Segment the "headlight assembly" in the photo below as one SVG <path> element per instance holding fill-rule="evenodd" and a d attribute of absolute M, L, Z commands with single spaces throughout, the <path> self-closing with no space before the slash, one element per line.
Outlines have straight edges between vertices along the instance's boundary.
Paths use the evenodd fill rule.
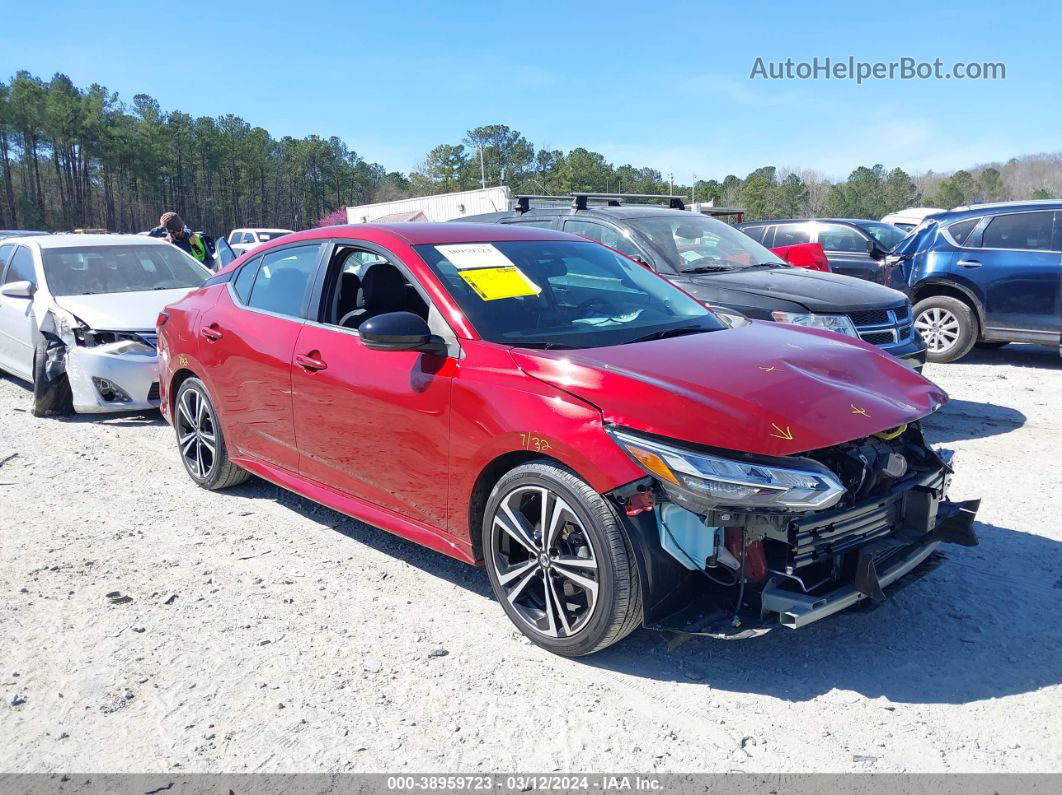
<path fill-rule="evenodd" d="M 860 338 L 853 324 L 847 315 L 788 313 L 790 312 L 775 311 L 771 313 L 773 318 L 776 322 L 792 324 L 812 328 L 816 328 L 831 331 L 853 337 Z"/>
<path fill-rule="evenodd" d="M 694 509 L 727 508 L 737 510 L 809 511 L 823 509 L 834 505 L 846 490 L 834 474 L 821 464 L 805 459 L 794 460 L 792 467 L 773 463 L 768 464 L 725 457 L 679 447 L 646 438 L 630 432 L 611 429 L 609 434 L 631 458 L 649 473 L 660 479 L 662 485 L 674 498 Z"/>

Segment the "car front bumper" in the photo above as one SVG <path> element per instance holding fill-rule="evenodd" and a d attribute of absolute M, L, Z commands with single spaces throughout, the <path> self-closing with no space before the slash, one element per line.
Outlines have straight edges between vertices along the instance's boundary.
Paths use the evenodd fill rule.
<path fill-rule="evenodd" d="M 156 409 L 160 406 L 157 364 L 155 352 L 114 354 L 108 352 L 108 344 L 94 347 L 70 346 L 66 352 L 66 371 L 69 379 L 75 411 L 79 413 L 102 413 Z M 103 381 L 120 389 L 124 396 L 113 394 L 105 387 L 100 389 Z"/>

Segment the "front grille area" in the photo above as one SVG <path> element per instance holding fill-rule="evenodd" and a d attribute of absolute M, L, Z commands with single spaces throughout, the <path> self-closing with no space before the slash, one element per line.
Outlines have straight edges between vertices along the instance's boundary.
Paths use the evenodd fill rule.
<path fill-rule="evenodd" d="M 810 519 L 792 522 L 789 527 L 790 543 L 790 557 L 788 563 L 793 569 L 798 569 L 891 533 L 897 526 L 902 500 L 885 500 L 870 506 L 862 506 L 844 513 L 824 519 Z"/>
<path fill-rule="evenodd" d="M 854 311 L 848 314 L 861 340 L 883 348 L 908 343 L 914 336 L 913 320 L 909 303 L 883 309 Z"/>
<path fill-rule="evenodd" d="M 153 382 L 150 387 L 147 396 L 147 401 L 156 401 L 160 400 L 160 387 L 159 382 Z"/>

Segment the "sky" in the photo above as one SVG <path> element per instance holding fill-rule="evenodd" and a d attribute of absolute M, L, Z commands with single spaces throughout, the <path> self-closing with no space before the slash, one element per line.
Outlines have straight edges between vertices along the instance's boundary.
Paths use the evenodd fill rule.
<path fill-rule="evenodd" d="M 46 79 L 61 71 L 82 87 L 99 82 L 129 102 L 136 93 L 150 94 L 167 110 L 176 108 L 196 116 L 232 113 L 276 136 L 336 135 L 366 159 L 407 173 L 438 143 L 459 143 L 468 129 L 495 122 L 520 130 L 536 147 L 566 150 L 579 146 L 600 152 L 616 165 L 652 166 L 682 182 L 744 174 L 763 165 L 814 170 L 841 179 L 859 165 L 899 166 L 912 173 L 947 171 L 1024 154 L 1061 150 L 1060 49 L 1062 2 L 892 2 L 857 11 L 853 3 L 697 2 L 421 2 L 318 2 L 314 0 L 153 4 L 126 2 L 59 2 L 10 6 L 0 27 L 0 76 L 25 70 Z M 757 58 L 765 61 L 846 61 L 850 55 L 862 62 L 941 59 L 947 72 L 955 62 L 1004 62 L 1005 80 L 785 80 L 749 79 Z"/>

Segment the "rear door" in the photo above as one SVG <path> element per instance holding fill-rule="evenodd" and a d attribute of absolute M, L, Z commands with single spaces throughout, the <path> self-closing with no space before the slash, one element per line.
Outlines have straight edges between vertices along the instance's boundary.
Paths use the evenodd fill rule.
<path fill-rule="evenodd" d="M 0 295 L 0 368 L 27 380 L 32 380 L 33 357 L 34 353 L 33 332 L 34 317 L 32 313 L 33 299 Z M 0 246 L 0 285 L 26 280 L 36 287 L 37 281 L 33 252 L 28 246 Z"/>
<path fill-rule="evenodd" d="M 881 283 L 883 282 L 883 263 L 871 257 L 868 248 L 871 238 L 853 228 L 842 224 L 828 223 L 816 223 L 815 227 L 817 234 L 816 242 L 821 244 L 826 254 L 833 272 Z M 774 246 L 781 245 L 776 234 Z"/>
<path fill-rule="evenodd" d="M 953 273 L 973 285 L 985 308 L 985 323 L 988 328 L 1049 334 L 1048 341 L 1056 340 L 1062 328 L 1060 305 L 1062 294 L 1062 230 L 1056 211 L 1040 211 L 1000 214 L 992 217 L 966 241 L 966 250 L 954 266 Z"/>
<path fill-rule="evenodd" d="M 249 456 L 296 473 L 300 459 L 295 436 L 291 394 L 291 365 L 295 344 L 305 321 L 306 302 L 317 270 L 321 244 L 313 241 L 274 249 L 244 264 L 214 305 L 199 316 L 199 358 L 208 371 L 213 395 L 228 443 L 235 454 Z"/>

